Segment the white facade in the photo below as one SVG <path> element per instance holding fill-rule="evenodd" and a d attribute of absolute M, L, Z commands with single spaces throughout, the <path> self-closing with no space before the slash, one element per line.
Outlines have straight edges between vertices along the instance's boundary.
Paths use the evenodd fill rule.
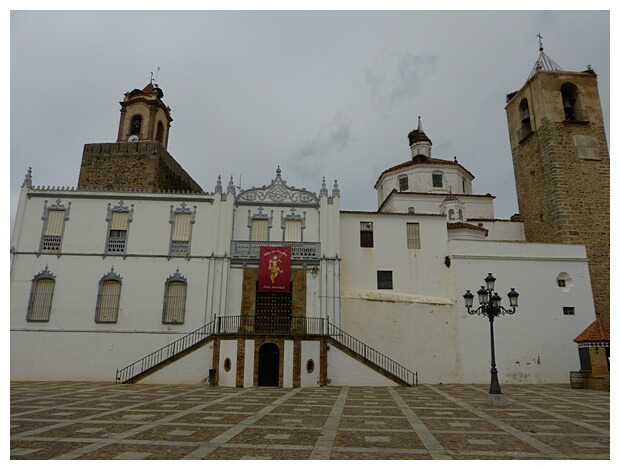
<path fill-rule="evenodd" d="M 413 160 L 384 171 L 376 185 L 380 208 L 377 212 L 340 211 L 340 192 L 336 181 L 330 193 L 324 179 L 318 194 L 286 184 L 279 168 L 270 184 L 237 192 L 231 180 L 225 192 L 219 179 L 213 193 L 90 191 L 34 187 L 29 172 L 22 188 L 11 246 L 11 379 L 16 380 L 114 380 L 117 370 L 207 325 L 219 334 L 183 357 L 143 379 L 149 382 L 205 382 L 213 370 L 220 386 L 247 387 L 261 385 L 261 362 L 268 353 L 276 355 L 275 383 L 283 387 L 327 385 L 390 385 L 398 382 L 360 362 L 358 353 L 341 346 L 346 337 L 382 354 L 418 375 L 421 383 L 485 383 L 489 376 L 489 320 L 467 314 L 462 297 L 466 290 L 476 291 L 489 271 L 495 274 L 499 293 L 504 297 L 512 286 L 520 293 L 517 313 L 499 317 L 495 323 L 497 363 L 501 382 L 564 382 L 570 371 L 579 367 L 577 351 L 572 341 L 595 317 L 584 246 L 526 243 L 521 222 L 494 220 L 493 196 L 473 194 L 472 175 L 458 163 L 430 158 L 430 139 L 427 156 L 415 154 Z M 283 336 L 259 331 L 253 322 L 258 315 L 256 279 L 259 246 L 292 246 L 291 270 L 295 277 L 289 316 L 293 326 Z M 105 282 L 115 283 L 117 308 L 106 304 L 110 317 L 101 314 Z M 300 319 L 314 330 L 294 333 Z M 251 326 L 240 327 L 243 318 L 252 320 Z M 407 176 L 406 190 L 398 179 Z"/>

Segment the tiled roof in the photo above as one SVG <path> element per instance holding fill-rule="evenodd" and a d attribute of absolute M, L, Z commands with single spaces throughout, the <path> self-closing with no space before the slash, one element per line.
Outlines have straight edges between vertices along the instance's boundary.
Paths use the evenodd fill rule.
<path fill-rule="evenodd" d="M 470 224 L 462 222 L 456 222 L 454 223 L 448 223 L 447 226 L 448 230 L 457 229 L 469 229 L 481 231 L 488 233 L 488 230 L 482 227 L 477 226 Z"/>
<path fill-rule="evenodd" d="M 602 341 L 610 341 L 610 325 L 609 321 L 599 316 L 598 318 L 579 335 L 572 341 L 579 343 L 579 342 Z"/>
<path fill-rule="evenodd" d="M 542 47 L 540 47 L 539 52 L 539 56 L 529 76 L 528 75 L 528 80 L 536 74 L 538 66 L 540 65 L 541 69 L 547 71 L 557 70 L 562 71 L 563 69 L 556 63 L 546 54 L 544 52 Z"/>

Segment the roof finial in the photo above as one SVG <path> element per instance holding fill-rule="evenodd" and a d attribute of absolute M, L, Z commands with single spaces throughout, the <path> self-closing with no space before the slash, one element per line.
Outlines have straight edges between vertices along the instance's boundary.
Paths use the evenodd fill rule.
<path fill-rule="evenodd" d="M 22 187 L 26 186 L 28 188 L 32 188 L 32 170 L 30 166 L 25 176 L 24 183 L 23 181 Z"/>
<path fill-rule="evenodd" d="M 542 38 L 543 38 L 539 32 L 537 35 L 537 36 L 539 39 L 539 51 L 543 51 Z"/>
<path fill-rule="evenodd" d="M 418 126 L 417 130 L 420 132 L 423 132 L 422 124 L 421 119 L 420 115 L 419 117 L 418 115 Z"/>

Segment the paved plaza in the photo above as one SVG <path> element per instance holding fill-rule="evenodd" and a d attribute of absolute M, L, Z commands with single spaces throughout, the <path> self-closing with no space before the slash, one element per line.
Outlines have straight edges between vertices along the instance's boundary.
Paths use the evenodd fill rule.
<path fill-rule="evenodd" d="M 570 388 L 569 384 L 521 385 L 501 385 L 509 403 L 505 408 L 485 405 L 486 385 L 421 385 L 417 388 L 395 387 L 334 387 L 283 389 L 279 388 L 238 389 L 193 385 L 119 385 L 95 382 L 11 382 L 11 459 L 122 459 L 274 459 L 354 459 L 610 459 L 610 392 Z"/>

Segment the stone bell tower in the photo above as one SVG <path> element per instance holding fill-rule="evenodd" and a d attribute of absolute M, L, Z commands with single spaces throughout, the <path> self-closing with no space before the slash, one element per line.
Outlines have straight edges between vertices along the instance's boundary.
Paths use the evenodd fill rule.
<path fill-rule="evenodd" d="M 541 41 L 538 59 L 529 77 L 521 89 L 508 95 L 506 109 L 520 215 L 524 223 L 526 238 L 530 242 L 584 244 L 587 251 L 596 314 L 609 319 L 610 255 L 610 159 L 597 84 L 597 76 L 590 66 L 582 72 L 564 71 L 544 53 Z"/>
<path fill-rule="evenodd" d="M 145 88 L 125 93 L 121 106 L 119 127 L 116 143 L 91 143 L 84 146 L 78 185 L 82 189 L 157 191 L 183 191 L 202 192 L 201 188 L 167 151 L 169 132 L 172 119 L 169 108 L 162 100 L 164 94 L 160 87 L 151 81 Z"/>

